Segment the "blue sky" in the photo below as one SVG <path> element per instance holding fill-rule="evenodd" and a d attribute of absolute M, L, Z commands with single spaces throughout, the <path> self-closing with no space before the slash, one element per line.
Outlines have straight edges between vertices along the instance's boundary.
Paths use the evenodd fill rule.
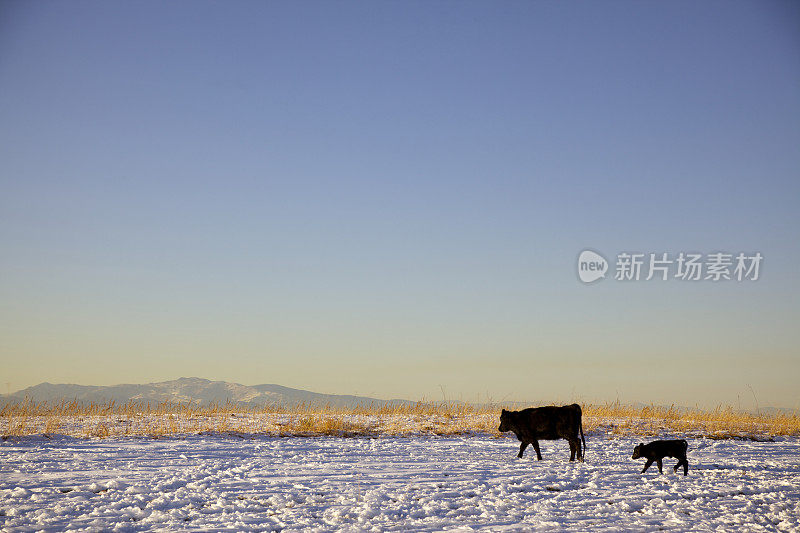
<path fill-rule="evenodd" d="M 270 382 L 328 392 L 414 398 L 513 399 L 537 401 L 643 401 L 711 405 L 746 400 L 798 408 L 798 245 L 800 238 L 800 7 L 794 2 L 341 2 L 337 3 L 87 2 L 4 2 L 0 8 L 0 324 L 1 380 L 13 390 L 44 381 L 95 384 L 155 381 L 190 375 L 252 384 Z M 765 256 L 761 280 L 752 283 L 579 283 L 574 259 L 586 247 L 603 252 L 759 251 Z"/>

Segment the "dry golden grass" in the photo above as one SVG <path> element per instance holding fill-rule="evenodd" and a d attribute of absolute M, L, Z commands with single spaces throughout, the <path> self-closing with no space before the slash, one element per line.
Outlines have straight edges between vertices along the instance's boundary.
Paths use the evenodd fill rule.
<path fill-rule="evenodd" d="M 9 404 L 0 409 L 0 433 L 4 438 L 10 436 L 62 434 L 79 437 L 146 436 L 154 438 L 202 433 L 231 434 L 235 435 L 304 436 L 453 435 L 486 434 L 497 437 L 504 436 L 497 431 L 501 406 L 474 406 L 462 403 L 421 403 L 407 405 L 371 404 L 350 408 L 305 404 L 285 408 L 279 405 L 249 408 L 230 403 L 201 406 L 166 402 L 156 405 L 140 402 L 94 404 L 83 404 L 76 401 L 55 403 L 25 401 L 18 404 Z M 609 436 L 650 436 L 668 434 L 690 437 L 767 439 L 777 436 L 800 436 L 800 417 L 794 414 L 754 414 L 723 407 L 704 411 L 670 407 L 634 407 L 617 404 L 583 405 L 584 432 Z"/>
<path fill-rule="evenodd" d="M 639 435 L 646 436 L 670 433 L 696 437 L 719 438 L 769 438 L 777 436 L 800 436 L 800 418 L 797 414 L 783 413 L 757 414 L 735 410 L 731 407 L 718 407 L 712 410 L 691 410 L 682 408 L 657 406 L 633 407 L 621 405 L 617 403 L 600 406 L 586 405 L 583 410 L 586 430 L 592 430 L 602 425 L 607 426 L 614 435 Z"/>

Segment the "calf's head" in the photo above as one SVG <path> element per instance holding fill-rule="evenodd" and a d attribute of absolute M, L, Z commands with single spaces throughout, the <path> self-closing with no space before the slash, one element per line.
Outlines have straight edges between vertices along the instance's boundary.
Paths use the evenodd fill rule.
<path fill-rule="evenodd" d="M 633 452 L 632 459 L 637 459 L 641 457 L 642 456 L 641 454 L 642 448 L 645 444 L 641 443 L 635 447 Z"/>

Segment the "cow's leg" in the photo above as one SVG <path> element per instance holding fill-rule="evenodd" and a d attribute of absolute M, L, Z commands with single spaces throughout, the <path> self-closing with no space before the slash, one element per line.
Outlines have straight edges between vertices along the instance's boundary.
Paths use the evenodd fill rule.
<path fill-rule="evenodd" d="M 570 448 L 570 462 L 574 462 L 576 455 L 576 443 L 573 438 L 568 440 L 568 441 Z"/>
<path fill-rule="evenodd" d="M 524 451 L 528 445 L 529 444 L 525 441 L 522 441 L 520 445 L 520 449 L 517 457 L 522 459 Z"/>
<path fill-rule="evenodd" d="M 657 464 L 659 471 L 660 474 L 663 474 L 662 465 L 662 459 L 660 458 L 657 459 Z"/>
<path fill-rule="evenodd" d="M 532 444 L 536 452 L 537 456 L 537 460 L 541 461 L 542 457 L 540 451 L 538 440 L 533 440 Z"/>
<path fill-rule="evenodd" d="M 654 461 L 653 460 L 648 458 L 644 467 L 642 471 L 642 474 L 646 472 L 646 471 L 651 465 Z"/>
<path fill-rule="evenodd" d="M 575 439 L 575 443 L 576 457 L 578 461 L 583 462 L 583 456 L 581 447 L 581 443 L 580 439 L 576 436 Z"/>

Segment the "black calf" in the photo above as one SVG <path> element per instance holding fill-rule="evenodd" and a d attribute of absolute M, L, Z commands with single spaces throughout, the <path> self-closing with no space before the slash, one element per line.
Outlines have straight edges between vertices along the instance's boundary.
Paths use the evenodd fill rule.
<path fill-rule="evenodd" d="M 688 448 L 688 444 L 686 440 L 659 440 L 646 444 L 641 443 L 635 447 L 632 458 L 637 459 L 644 456 L 647 460 L 642 474 L 649 468 L 654 461 L 656 462 L 660 473 L 663 473 L 662 468 L 662 459 L 665 457 L 670 457 L 677 458 L 679 461 L 674 467 L 675 473 L 682 464 L 685 477 L 688 472 L 688 462 L 686 454 Z"/>

